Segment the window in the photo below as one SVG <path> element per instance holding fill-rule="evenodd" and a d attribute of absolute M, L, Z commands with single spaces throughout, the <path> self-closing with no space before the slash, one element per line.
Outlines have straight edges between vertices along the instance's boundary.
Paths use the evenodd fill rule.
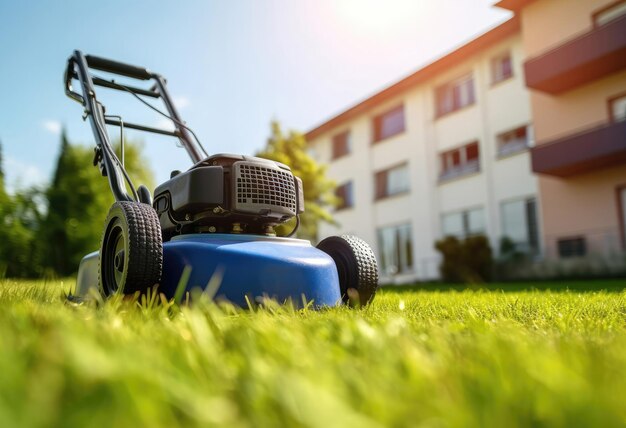
<path fill-rule="evenodd" d="M 626 15 L 626 0 L 621 2 L 615 3 L 601 10 L 593 15 L 594 26 L 601 26 L 609 23 L 625 15 Z"/>
<path fill-rule="evenodd" d="M 405 131 L 404 105 L 399 106 L 375 117 L 374 117 L 373 121 L 374 143 L 390 137 Z"/>
<path fill-rule="evenodd" d="M 498 156 L 505 156 L 526 150 L 529 146 L 529 133 L 528 126 L 523 126 L 497 135 Z"/>
<path fill-rule="evenodd" d="M 333 160 L 349 154 L 351 150 L 351 140 L 349 130 L 336 135 L 332 137 L 332 158 Z"/>
<path fill-rule="evenodd" d="M 558 245 L 558 250 L 560 258 L 578 257 L 585 256 L 587 251 L 586 248 L 586 241 L 584 237 L 575 237 L 573 238 L 569 238 L 559 239 L 557 243 Z"/>
<path fill-rule="evenodd" d="M 479 147 L 478 142 L 473 142 L 459 148 L 444 152 L 440 154 L 440 168 L 441 168 L 439 180 L 443 181 L 479 171 L 480 170 L 479 153 Z"/>
<path fill-rule="evenodd" d="M 383 228 L 378 230 L 378 245 L 380 254 L 381 270 L 384 274 L 391 275 L 402 273 L 411 272 L 413 265 L 413 254 L 411 234 L 411 225 L 406 225 L 389 227 Z"/>
<path fill-rule="evenodd" d="M 491 62 L 492 84 L 495 84 L 505 80 L 513 76 L 512 63 L 511 55 L 507 51 L 507 53 L 498 57 L 494 58 Z"/>
<path fill-rule="evenodd" d="M 442 215 L 442 232 L 444 236 L 454 236 L 458 238 L 464 238 L 468 236 L 479 235 L 485 233 L 485 226 L 483 212 L 483 208 L 474 208 L 476 209 L 466 210 Z"/>
<path fill-rule="evenodd" d="M 622 229 L 624 249 L 626 249 L 626 187 L 622 187 L 621 189 L 618 189 L 618 197 L 620 201 L 619 211 L 620 213 L 621 229 Z"/>
<path fill-rule="evenodd" d="M 512 240 L 516 245 L 516 249 L 529 253 L 535 254 L 539 252 L 538 222 L 537 219 L 537 206 L 535 198 L 529 198 L 506 202 L 501 203 L 502 229 L 503 236 Z"/>
<path fill-rule="evenodd" d="M 408 165 L 407 163 L 385 170 L 377 172 L 375 175 L 375 199 L 380 199 L 398 194 L 404 193 L 409 191 L 409 172 Z"/>
<path fill-rule="evenodd" d="M 610 105 L 611 119 L 612 122 L 617 122 L 621 121 L 626 120 L 626 94 L 612 99 L 609 102 Z"/>
<path fill-rule="evenodd" d="M 438 117 L 457 110 L 474 103 L 475 99 L 472 74 L 441 86 L 436 89 L 436 113 Z"/>
<path fill-rule="evenodd" d="M 353 198 L 353 186 L 351 180 L 342 185 L 337 187 L 335 190 L 335 195 L 340 201 L 340 202 L 336 209 L 337 211 L 353 207 L 354 203 Z"/>

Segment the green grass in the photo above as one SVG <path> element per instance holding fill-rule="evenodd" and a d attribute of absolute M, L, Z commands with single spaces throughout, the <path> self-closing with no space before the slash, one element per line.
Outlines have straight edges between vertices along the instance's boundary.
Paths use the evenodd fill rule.
<path fill-rule="evenodd" d="M 65 305 L 62 296 L 72 283 L 0 281 L 0 426 L 133 426 L 318 426 L 322 427 L 429 426 L 624 426 L 626 420 L 626 294 L 620 281 L 573 284 L 575 291 L 536 291 L 503 287 L 509 291 L 437 289 L 382 290 L 370 307 L 359 310 L 342 308 L 313 312 L 274 307 L 256 311 L 239 311 L 198 300 L 191 308 L 126 301 L 109 301 L 98 307 Z M 528 284 L 524 287 L 544 288 L 545 284 Z"/>

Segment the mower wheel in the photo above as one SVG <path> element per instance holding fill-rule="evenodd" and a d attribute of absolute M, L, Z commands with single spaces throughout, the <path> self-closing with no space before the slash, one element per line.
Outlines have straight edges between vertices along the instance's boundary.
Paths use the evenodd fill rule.
<path fill-rule="evenodd" d="M 317 248 L 328 254 L 334 261 L 337 268 L 342 298 L 345 303 L 354 306 L 365 306 L 373 299 L 378 286 L 378 270 L 376 258 L 371 248 L 366 242 L 355 236 L 349 235 L 327 237 L 318 244 Z"/>
<path fill-rule="evenodd" d="M 156 212 L 150 205 L 136 202 L 116 202 L 111 207 L 105 223 L 105 227 L 100 250 L 99 280 L 101 289 L 106 297 L 115 293 L 131 294 L 137 292 L 144 292 L 154 285 L 160 282 L 163 262 L 163 250 L 160 223 Z"/>

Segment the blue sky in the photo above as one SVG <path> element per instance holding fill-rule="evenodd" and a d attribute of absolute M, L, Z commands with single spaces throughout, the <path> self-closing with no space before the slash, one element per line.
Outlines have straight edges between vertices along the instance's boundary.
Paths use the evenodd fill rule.
<path fill-rule="evenodd" d="M 510 13 L 491 7 L 495 0 L 340 0 L 126 1 L 44 1 L 20 1 L 0 0 L 0 134 L 9 189 L 48 182 L 56 162 L 61 126 L 65 127 L 72 142 L 94 144 L 89 124 L 81 121 L 81 106 L 65 97 L 61 80 L 66 60 L 74 49 L 146 67 L 165 76 L 183 118 L 195 130 L 209 153 L 225 152 L 251 154 L 265 145 L 271 119 L 278 119 L 287 128 L 307 130 L 508 18 Z M 127 138 L 144 140 L 146 153 L 158 182 L 168 179 L 171 169 L 184 169 L 191 164 L 185 152 L 170 138 L 127 132 Z M 150 114 L 134 99 L 118 97 L 106 89 L 98 89 L 98 96 L 109 107 L 108 114 L 122 113 L 125 119 L 160 126 L 160 117 Z"/>

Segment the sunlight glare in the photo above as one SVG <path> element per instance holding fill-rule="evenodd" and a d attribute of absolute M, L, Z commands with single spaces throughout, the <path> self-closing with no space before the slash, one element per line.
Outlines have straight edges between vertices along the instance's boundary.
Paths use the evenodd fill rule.
<path fill-rule="evenodd" d="M 341 0 L 334 3 L 337 16 L 345 24 L 346 30 L 363 35 L 369 35 L 378 37 L 393 36 L 395 32 L 404 28 L 413 21 L 417 24 L 417 17 L 425 13 L 428 6 L 427 1 L 413 0 L 389 0 L 385 1 L 377 0 Z"/>

